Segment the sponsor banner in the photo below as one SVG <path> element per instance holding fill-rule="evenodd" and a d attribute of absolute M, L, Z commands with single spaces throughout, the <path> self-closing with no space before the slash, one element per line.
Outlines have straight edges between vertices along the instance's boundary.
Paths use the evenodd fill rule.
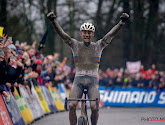
<path fill-rule="evenodd" d="M 69 89 L 65 89 L 66 91 L 67 97 L 69 97 L 70 91 Z"/>
<path fill-rule="evenodd" d="M 33 121 L 33 118 L 29 109 L 22 95 L 23 94 L 19 95 L 17 90 L 16 87 L 14 93 L 15 91 L 16 100 L 15 98 L 18 107 L 25 122 L 27 124 Z"/>
<path fill-rule="evenodd" d="M 64 110 L 64 106 L 59 94 L 58 90 L 54 87 L 52 87 L 49 85 L 48 84 L 48 88 L 54 101 L 56 106 L 58 110 L 59 111 Z"/>
<path fill-rule="evenodd" d="M 99 106 L 99 107 L 103 107 L 104 105 L 103 101 L 101 100 L 100 99 Z"/>
<path fill-rule="evenodd" d="M 62 100 L 64 106 L 65 101 L 66 96 L 67 98 L 67 94 L 63 83 L 59 84 L 58 85 L 58 89 L 60 93 L 60 96 Z"/>
<path fill-rule="evenodd" d="M 140 71 L 141 61 L 131 62 L 127 61 L 126 64 L 126 66 L 129 72 L 131 73 L 135 73 Z"/>
<path fill-rule="evenodd" d="M 45 112 L 48 113 L 50 113 L 50 110 L 47 103 L 46 102 L 46 101 L 43 95 L 39 86 L 35 86 L 35 89 L 39 98 L 41 103 L 43 107 Z"/>
<path fill-rule="evenodd" d="M 49 89 L 44 86 L 40 86 L 42 92 L 48 105 L 50 110 L 53 111 L 57 111 L 57 109 L 54 102 L 49 90 L 47 90 Z"/>
<path fill-rule="evenodd" d="M 34 119 L 35 119 L 41 116 L 43 114 L 40 114 L 40 108 L 39 110 L 38 106 L 39 108 L 38 103 L 37 104 L 35 99 L 32 99 L 35 97 L 30 93 L 28 93 L 27 89 L 23 86 L 20 85 L 19 87 L 22 95 L 23 95 L 23 96 L 25 100 L 27 105 L 28 105 L 30 111 Z"/>
<path fill-rule="evenodd" d="M 156 94 L 156 89 L 149 89 L 131 88 L 124 88 L 126 89 L 119 88 L 115 88 L 112 90 L 111 88 L 105 89 L 105 87 L 101 87 L 99 88 L 100 92 L 100 96 L 101 100 L 104 104 L 106 106 L 116 106 L 139 107 L 146 107 L 150 106 L 161 107 L 165 107 L 165 89 L 157 93 Z"/>
<path fill-rule="evenodd" d="M 1 95 L 0 93 L 0 124 L 3 125 L 13 125 L 12 121 L 7 110 Z"/>
<path fill-rule="evenodd" d="M 37 104 L 36 108 L 37 106 L 37 110 L 40 115 L 41 116 L 45 114 L 44 108 L 43 107 L 40 101 L 35 89 L 33 84 L 31 84 L 32 98 L 32 103 L 33 101 L 36 106 Z"/>
<path fill-rule="evenodd" d="M 8 103 L 6 102 L 4 97 L 3 96 L 4 102 L 9 113 L 10 117 L 11 118 L 14 125 L 25 125 L 25 123 L 22 117 L 21 112 L 20 112 L 18 107 L 12 94 L 9 95 L 11 96 L 10 103 Z M 6 87 L 4 86 L 5 91 L 9 94 L 9 93 Z"/>

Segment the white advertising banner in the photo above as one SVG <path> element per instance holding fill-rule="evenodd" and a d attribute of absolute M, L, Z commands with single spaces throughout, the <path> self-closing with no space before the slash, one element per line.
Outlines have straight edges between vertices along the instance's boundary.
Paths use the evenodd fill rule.
<path fill-rule="evenodd" d="M 141 61 L 132 62 L 128 61 L 127 63 L 126 61 L 126 66 L 128 71 L 131 73 L 135 73 L 140 71 Z"/>

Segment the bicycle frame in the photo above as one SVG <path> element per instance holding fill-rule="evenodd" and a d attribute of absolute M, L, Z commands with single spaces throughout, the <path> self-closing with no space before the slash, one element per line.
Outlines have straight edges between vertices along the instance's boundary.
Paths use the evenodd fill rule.
<path fill-rule="evenodd" d="M 86 101 L 96 101 L 96 106 L 98 110 L 99 106 L 99 102 L 98 98 L 94 99 L 86 99 L 87 91 L 88 90 L 84 90 L 84 92 L 83 92 L 85 95 L 85 99 L 69 99 L 65 98 L 65 110 L 67 110 L 67 102 L 72 101 L 81 101 L 81 114 L 79 118 L 77 119 L 79 119 L 78 122 L 80 121 L 80 125 L 89 125 L 87 113 L 87 110 Z"/>

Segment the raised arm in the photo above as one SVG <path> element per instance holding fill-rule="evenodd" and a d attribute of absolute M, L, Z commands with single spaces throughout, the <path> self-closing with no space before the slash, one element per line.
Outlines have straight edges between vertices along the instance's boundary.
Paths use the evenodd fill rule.
<path fill-rule="evenodd" d="M 115 35 L 115 34 L 119 33 L 118 32 L 128 19 L 129 17 L 129 15 L 125 13 L 121 13 L 123 14 L 120 16 L 121 21 L 120 19 L 119 23 L 115 26 L 103 37 L 101 42 L 103 46 L 105 46 L 110 43 L 112 39 Z"/>
<path fill-rule="evenodd" d="M 65 42 L 67 44 L 70 46 L 71 44 L 71 37 L 66 33 L 65 33 L 58 23 L 57 23 L 55 19 L 56 17 L 54 13 L 52 12 L 51 12 L 47 14 L 47 16 L 50 21 L 53 25 L 56 31 L 59 35 Z"/>

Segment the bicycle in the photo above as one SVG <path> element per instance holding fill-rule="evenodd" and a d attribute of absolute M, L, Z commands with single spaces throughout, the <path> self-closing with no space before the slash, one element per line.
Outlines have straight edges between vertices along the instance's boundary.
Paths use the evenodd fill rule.
<path fill-rule="evenodd" d="M 81 101 L 81 114 L 78 119 L 78 125 L 89 125 L 88 117 L 87 112 L 87 108 L 86 101 L 96 101 L 96 107 L 98 111 L 99 107 L 99 102 L 98 98 L 94 99 L 86 99 L 87 91 L 87 89 L 85 89 L 84 88 L 83 93 L 85 96 L 85 98 L 83 99 L 69 99 L 65 98 L 65 110 L 69 110 L 67 108 L 67 103 L 70 101 Z"/>

